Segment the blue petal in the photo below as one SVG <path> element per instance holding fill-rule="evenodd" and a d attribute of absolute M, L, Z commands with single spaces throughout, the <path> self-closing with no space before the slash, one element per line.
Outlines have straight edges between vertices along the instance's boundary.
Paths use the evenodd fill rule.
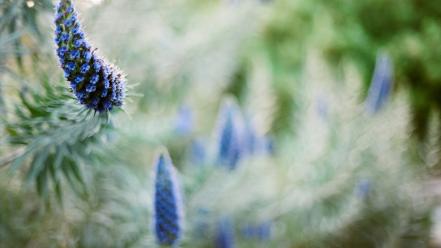
<path fill-rule="evenodd" d="M 90 84 L 86 87 L 86 91 L 89 93 L 94 92 L 96 90 L 96 86 L 91 84 Z"/>
<path fill-rule="evenodd" d="M 84 77 L 82 76 L 77 76 L 75 79 L 75 83 L 78 84 L 80 84 L 82 81 L 83 83 Z"/>
<path fill-rule="evenodd" d="M 83 74 L 87 73 L 89 71 L 90 67 L 88 64 L 83 64 L 81 67 L 80 72 Z"/>

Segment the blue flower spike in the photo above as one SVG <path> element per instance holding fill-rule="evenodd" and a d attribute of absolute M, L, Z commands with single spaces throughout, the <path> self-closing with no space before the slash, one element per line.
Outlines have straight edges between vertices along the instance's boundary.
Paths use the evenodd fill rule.
<path fill-rule="evenodd" d="M 234 227 L 232 222 L 229 218 L 225 217 L 219 221 L 217 228 L 214 243 L 215 241 L 215 247 L 218 248 L 234 248 L 235 246 L 235 242 Z"/>
<path fill-rule="evenodd" d="M 392 86 L 393 80 L 393 67 L 390 58 L 385 54 L 379 54 L 377 57 L 375 68 L 371 84 L 366 101 L 366 106 L 369 113 L 376 113 L 384 106 L 387 101 L 389 97 Z"/>
<path fill-rule="evenodd" d="M 104 112 L 112 110 L 113 108 L 122 106 L 125 95 L 125 78 L 121 71 L 113 65 L 105 62 L 102 58 L 97 55 L 96 50 L 91 47 L 85 38 L 85 35 L 81 28 L 72 0 L 62 0 L 56 5 L 55 12 L 55 41 L 57 48 L 57 55 L 66 78 L 70 83 L 71 88 L 78 101 L 89 109 L 92 109 L 99 112 Z"/>
<path fill-rule="evenodd" d="M 182 233 L 183 209 L 183 202 L 179 184 L 175 169 L 167 152 L 160 153 L 154 164 L 154 187 L 153 226 L 158 245 L 172 247 L 177 246 Z"/>
<path fill-rule="evenodd" d="M 229 169 L 235 169 L 243 156 L 245 151 L 244 141 L 243 137 L 244 137 L 243 131 L 244 133 L 243 121 L 240 110 L 234 100 L 230 98 L 227 98 L 222 105 L 219 114 L 218 118 L 217 137 L 217 157 L 219 165 L 227 167 Z"/>

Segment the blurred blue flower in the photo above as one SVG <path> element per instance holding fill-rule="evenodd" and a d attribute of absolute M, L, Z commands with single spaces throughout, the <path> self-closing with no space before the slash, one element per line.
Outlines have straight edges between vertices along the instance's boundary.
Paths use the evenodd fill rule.
<path fill-rule="evenodd" d="M 225 166 L 230 169 L 235 169 L 239 161 L 242 157 L 244 152 L 245 147 L 243 145 L 243 128 L 240 121 L 240 110 L 236 104 L 230 99 L 224 102 L 219 113 L 218 122 L 218 132 L 217 151 L 217 155 L 218 161 L 220 166 Z"/>
<path fill-rule="evenodd" d="M 262 151 L 267 154 L 272 155 L 276 154 L 275 153 L 274 140 L 272 137 L 265 136 L 261 138 L 260 137 L 260 142 Z"/>
<path fill-rule="evenodd" d="M 274 155 L 274 150 L 273 141 L 270 137 L 266 136 L 262 136 L 257 133 L 255 126 L 250 117 L 247 115 L 244 121 L 244 128 L 243 135 L 242 140 L 243 138 L 243 144 L 244 148 L 243 148 L 245 155 L 253 156 L 254 155 Z"/>
<path fill-rule="evenodd" d="M 193 115 L 192 111 L 189 106 L 184 105 L 180 107 L 178 111 L 177 116 L 175 123 L 175 130 L 177 134 L 184 136 L 189 134 L 192 132 L 193 124 Z"/>
<path fill-rule="evenodd" d="M 250 117 L 247 115 L 244 122 L 245 123 L 244 136 L 243 138 L 244 142 L 245 149 L 248 154 L 251 155 L 255 154 L 259 149 L 259 138 L 257 134 L 252 121 Z"/>
<path fill-rule="evenodd" d="M 272 222 L 268 221 L 255 225 L 253 225 L 249 224 L 242 228 L 242 233 L 245 238 L 250 239 L 256 239 L 262 241 L 268 240 L 271 238 Z"/>
<path fill-rule="evenodd" d="M 366 101 L 366 106 L 369 113 L 375 113 L 379 111 L 383 105 L 387 102 L 392 86 L 393 74 L 393 70 L 391 62 L 389 57 L 385 54 L 381 54 L 377 56 L 375 68 L 371 84 Z"/>
<path fill-rule="evenodd" d="M 91 109 L 101 112 L 110 110 L 114 107 L 122 106 L 125 95 L 125 79 L 121 72 L 114 66 L 106 63 L 96 55 L 89 44 L 84 38 L 84 34 L 81 29 L 79 21 L 71 0 L 62 0 L 56 5 L 55 30 L 55 41 L 58 48 L 57 52 L 61 65 L 65 72 L 65 77 L 70 83 L 71 88 L 80 103 Z"/>
<path fill-rule="evenodd" d="M 329 109 L 328 104 L 325 97 L 323 96 L 319 97 L 318 97 L 316 101 L 316 107 L 318 115 L 322 120 L 327 120 L 329 112 Z"/>
<path fill-rule="evenodd" d="M 182 233 L 182 218 L 183 204 L 180 189 L 175 170 L 167 153 L 160 154 L 155 163 L 154 170 L 155 175 L 154 184 L 154 189 L 153 224 L 158 244 L 163 245 L 173 246 L 177 244 Z"/>
<path fill-rule="evenodd" d="M 210 237 L 210 225 L 208 220 L 210 219 L 210 212 L 208 209 L 202 208 L 198 208 L 196 211 L 196 215 L 194 216 L 192 220 L 194 223 L 195 228 L 193 228 L 193 235 L 194 235 L 199 238 L 204 239 L 207 237 Z"/>
<path fill-rule="evenodd" d="M 356 186 L 356 192 L 355 192 L 358 198 L 359 197 L 360 199 L 364 199 L 368 196 L 372 189 L 372 184 L 370 180 L 366 179 L 363 179 L 359 181 Z"/>
<path fill-rule="evenodd" d="M 195 140 L 192 140 L 190 148 L 190 155 L 189 153 L 190 158 L 190 162 L 193 164 L 200 165 L 205 163 L 206 162 L 207 154 L 205 145 L 202 141 L 198 139 L 193 139 Z"/>
<path fill-rule="evenodd" d="M 234 227 L 230 219 L 225 217 L 218 223 L 218 225 L 216 230 L 215 241 L 215 247 L 218 248 L 234 248 L 235 246 Z"/>

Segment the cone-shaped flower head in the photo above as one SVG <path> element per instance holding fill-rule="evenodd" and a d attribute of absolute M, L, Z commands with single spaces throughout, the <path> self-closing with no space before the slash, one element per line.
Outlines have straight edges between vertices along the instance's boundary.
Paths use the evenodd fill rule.
<path fill-rule="evenodd" d="M 154 179 L 153 224 L 156 238 L 159 245 L 172 246 L 176 245 L 178 242 L 182 232 L 183 204 L 180 189 L 178 183 L 176 172 L 170 158 L 167 153 L 160 154 L 155 163 L 154 170 Z"/>
<path fill-rule="evenodd" d="M 381 54 L 377 56 L 375 70 L 373 76 L 366 103 L 367 110 L 371 113 L 377 113 L 386 102 L 389 96 L 391 90 L 393 77 L 393 70 L 391 62 L 389 57 L 385 54 Z"/>
<path fill-rule="evenodd" d="M 238 107 L 232 99 L 227 99 L 223 104 L 221 109 L 219 113 L 218 122 L 218 127 L 217 154 L 218 162 L 221 166 L 225 166 L 231 169 L 235 169 L 244 152 L 243 136 L 243 121 L 241 117 L 240 109 Z"/>
<path fill-rule="evenodd" d="M 57 54 L 66 79 L 70 82 L 70 86 L 78 101 L 83 104 L 88 108 L 101 112 L 110 110 L 114 107 L 122 106 L 125 93 L 125 80 L 123 75 L 117 68 L 112 65 L 107 63 L 96 54 L 95 50 L 89 44 L 81 28 L 76 11 L 71 0 L 61 0 L 56 7 L 56 12 L 55 23 L 56 27 L 55 32 L 55 42 L 57 46 Z"/>
<path fill-rule="evenodd" d="M 235 246 L 234 228 L 232 223 L 230 219 L 228 218 L 223 218 L 218 224 L 215 237 L 215 247 L 218 248 L 234 248 Z"/>

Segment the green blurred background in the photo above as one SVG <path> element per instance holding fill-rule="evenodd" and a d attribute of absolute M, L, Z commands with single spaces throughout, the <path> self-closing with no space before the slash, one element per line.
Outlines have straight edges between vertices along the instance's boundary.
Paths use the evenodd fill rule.
<path fill-rule="evenodd" d="M 55 55 L 53 39 L 53 2 L 49 0 L 0 0 L 0 247 L 156 247 L 151 228 L 151 169 L 155 153 L 162 147 L 167 147 L 179 172 L 185 194 L 185 227 L 181 247 L 215 247 L 216 222 L 224 216 L 232 217 L 235 247 L 441 247 L 441 219 L 439 212 L 440 182 L 441 36 L 441 3 L 433 0 L 288 0 L 220 1 L 184 0 L 165 1 L 145 0 L 74 0 L 88 38 L 98 51 L 127 75 L 129 90 L 124 109 L 111 114 L 111 124 L 78 121 L 72 113 L 80 109 L 73 101 Z M 226 97 L 234 98 L 259 137 L 266 137 L 271 141 L 273 152 L 244 159 L 239 169 L 228 173 L 215 165 L 216 127 L 218 109 Z M 378 54 L 388 54 L 393 68 L 393 82 L 388 102 L 376 114 L 366 111 L 366 100 L 372 80 Z M 244 235 L 243 228 L 263 222 L 271 224 L 271 235 L 265 239 Z M 93 135 L 85 139 L 83 135 L 60 137 L 62 127 L 79 124 L 79 128 L 93 129 Z M 206 156 L 198 165 L 193 158 L 196 140 Z M 61 149 L 63 156 L 60 168 L 53 166 Z"/>

